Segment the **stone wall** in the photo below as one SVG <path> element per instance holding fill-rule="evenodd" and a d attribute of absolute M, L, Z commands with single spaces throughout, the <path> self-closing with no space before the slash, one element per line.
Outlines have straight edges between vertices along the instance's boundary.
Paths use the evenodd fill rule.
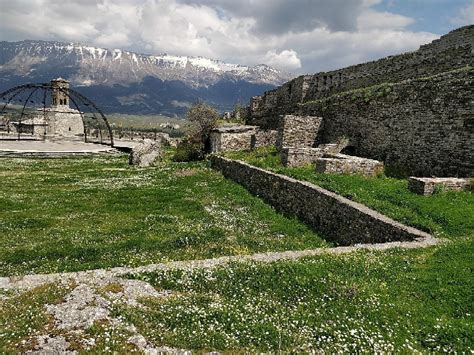
<path fill-rule="evenodd" d="M 385 85 L 344 93 L 303 105 L 301 109 L 304 115 L 322 116 L 323 120 L 317 140 L 321 143 L 331 143 L 343 136 L 348 137 L 352 155 L 383 161 L 385 165 L 415 176 L 450 176 L 469 177 L 474 175 L 474 68 L 467 68 L 425 79 L 409 80 L 399 84 Z"/>
<path fill-rule="evenodd" d="M 341 154 L 328 154 L 317 160 L 315 166 L 316 172 L 330 174 L 354 174 L 366 176 L 375 176 L 383 173 L 384 169 L 383 163 L 379 161 L 371 159 L 363 158 Z"/>
<path fill-rule="evenodd" d="M 323 72 L 312 75 L 305 75 L 294 79 L 273 90 L 266 92 L 264 95 L 252 98 L 250 105 L 250 124 L 255 124 L 265 128 L 276 129 L 278 124 L 279 115 L 295 113 L 298 109 L 298 105 L 304 102 L 320 99 L 341 92 L 388 82 L 395 83 L 408 79 L 430 76 L 469 65 L 473 65 L 474 37 L 474 24 L 453 31 L 429 44 L 421 46 L 419 50 L 412 52 L 384 58 L 378 60 L 328 72 Z"/>
<path fill-rule="evenodd" d="M 276 144 L 278 132 L 277 130 L 269 130 L 257 129 L 255 132 L 254 136 L 252 136 L 251 147 L 252 149 L 262 147 L 268 146 L 272 146 Z"/>
<path fill-rule="evenodd" d="M 286 176 L 277 174 L 240 162 L 217 156 L 211 156 L 211 166 L 222 172 L 224 176 L 231 179 L 247 188 L 253 194 L 260 197 L 280 211 L 290 216 L 295 216 L 326 237 L 342 245 L 347 245 L 359 243 L 376 243 L 393 241 L 412 240 L 419 238 L 430 238 L 430 235 L 410 227 L 405 226 L 382 215 L 360 204 L 347 199 L 310 183 L 296 180 Z"/>
<path fill-rule="evenodd" d="M 285 115 L 280 120 L 280 124 L 277 137 L 276 144 L 277 149 L 280 150 L 285 147 L 312 147 L 315 142 L 316 138 L 322 119 L 319 117 L 305 116 Z"/>
<path fill-rule="evenodd" d="M 294 147 L 287 147 L 281 149 L 280 154 L 282 164 L 286 167 L 294 167 L 301 166 L 314 163 L 320 158 L 324 155 L 325 151 L 319 148 L 312 148 L 304 147 L 300 148 Z"/>
<path fill-rule="evenodd" d="M 211 153 L 223 151 L 251 150 L 252 137 L 255 133 L 257 127 L 253 126 L 222 126 L 224 127 L 219 127 L 213 130 L 210 135 L 210 139 Z"/>
<path fill-rule="evenodd" d="M 438 189 L 441 191 L 458 191 L 469 190 L 473 186 L 474 180 L 472 179 L 448 178 L 424 178 L 410 177 L 408 181 L 408 188 L 413 192 L 422 195 L 428 196 L 434 194 Z"/>

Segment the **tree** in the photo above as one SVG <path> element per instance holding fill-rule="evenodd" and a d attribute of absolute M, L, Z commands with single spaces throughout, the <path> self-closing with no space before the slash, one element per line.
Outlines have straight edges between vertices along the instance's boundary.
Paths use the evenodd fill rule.
<path fill-rule="evenodd" d="M 186 116 L 188 121 L 192 124 L 191 132 L 178 144 L 176 153 L 172 159 L 176 161 L 187 161 L 200 160 L 204 158 L 210 135 L 210 132 L 217 126 L 217 122 L 219 118 L 219 114 L 216 109 L 209 105 L 201 102 L 193 105 L 188 111 Z"/>

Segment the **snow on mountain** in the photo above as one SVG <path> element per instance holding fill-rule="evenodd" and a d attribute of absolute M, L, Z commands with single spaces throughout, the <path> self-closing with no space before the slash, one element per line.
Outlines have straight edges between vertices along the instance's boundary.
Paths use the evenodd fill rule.
<path fill-rule="evenodd" d="M 74 69 L 74 73 L 69 79 L 76 85 L 102 85 L 125 84 L 142 81 L 146 76 L 152 76 L 164 80 L 180 80 L 192 87 L 206 87 L 214 84 L 224 78 L 231 80 L 243 80 L 253 83 L 279 85 L 288 80 L 289 75 L 264 65 L 260 65 L 253 67 L 227 63 L 217 60 L 200 57 L 175 56 L 166 54 L 160 55 L 146 55 L 118 49 L 111 50 L 70 43 L 66 43 L 47 41 L 22 41 L 20 42 L 0 42 L 0 72 L 13 70 L 25 75 L 32 66 L 41 67 L 41 63 L 62 65 Z"/>
<path fill-rule="evenodd" d="M 227 63 L 209 58 L 178 56 L 169 54 L 153 55 L 140 54 L 120 49 L 108 49 L 70 43 L 25 40 L 18 42 L 0 42 L 0 92 L 16 85 L 33 82 L 45 82 L 59 76 L 70 80 L 73 87 L 85 94 L 89 95 L 104 108 L 111 112 L 146 113 L 159 113 L 173 115 L 182 115 L 190 104 L 200 99 L 212 104 L 221 110 L 230 110 L 238 101 L 242 104 L 248 103 L 251 96 L 259 95 L 289 80 L 290 76 L 266 65 L 249 66 Z"/>

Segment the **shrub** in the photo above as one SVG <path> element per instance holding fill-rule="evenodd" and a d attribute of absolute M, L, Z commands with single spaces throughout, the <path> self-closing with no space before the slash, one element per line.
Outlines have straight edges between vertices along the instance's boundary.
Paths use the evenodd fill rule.
<path fill-rule="evenodd" d="M 177 148 L 172 160 L 176 162 L 186 162 L 200 160 L 204 159 L 204 144 L 198 141 L 195 141 L 189 137 L 182 140 L 177 146 Z"/>
<path fill-rule="evenodd" d="M 197 103 L 191 107 L 187 113 L 187 119 L 193 126 L 191 133 L 178 145 L 176 153 L 172 160 L 177 161 L 185 161 L 202 160 L 206 152 L 206 143 L 208 142 L 211 130 L 215 128 L 219 119 L 219 114 L 216 109 L 205 103 Z"/>

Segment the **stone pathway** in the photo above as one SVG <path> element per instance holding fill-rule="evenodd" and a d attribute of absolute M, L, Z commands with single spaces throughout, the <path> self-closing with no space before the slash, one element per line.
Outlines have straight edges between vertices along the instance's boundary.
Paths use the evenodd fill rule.
<path fill-rule="evenodd" d="M 309 250 L 260 253 L 251 255 L 219 257 L 211 259 L 173 262 L 147 265 L 138 267 L 123 267 L 77 272 L 50 274 L 44 274 L 7 277 L 0 278 L 0 289 L 12 291 L 16 293 L 25 291 L 45 284 L 56 283 L 74 286 L 62 303 L 45 305 L 45 311 L 53 318 L 53 331 L 35 336 L 34 349 L 28 352 L 32 354 L 76 354 L 71 349 L 67 338 L 72 336 L 78 340 L 85 349 L 95 345 L 96 340 L 84 332 L 96 322 L 106 322 L 115 328 L 125 330 L 129 336 L 126 343 L 134 345 L 137 350 L 145 354 L 174 353 L 185 354 L 189 351 L 165 347 L 155 348 L 132 324 L 127 324 L 121 319 L 113 317 L 111 313 L 112 305 L 123 304 L 134 307 L 142 307 L 138 300 L 145 297 L 160 298 L 172 296 L 172 291 L 158 291 L 145 281 L 126 279 L 122 277 L 127 274 L 138 274 L 162 270 L 178 269 L 187 270 L 198 268 L 213 268 L 233 262 L 244 262 L 248 261 L 265 262 L 272 262 L 280 260 L 292 260 L 304 257 L 328 254 L 344 254 L 364 249 L 369 250 L 384 250 L 396 248 L 402 248 L 407 249 L 429 247 L 437 244 L 441 241 L 431 238 L 425 238 L 411 242 L 394 242 L 379 244 L 364 244 L 346 247 L 324 248 Z"/>
<path fill-rule="evenodd" d="M 268 262 L 293 259 L 324 254 L 344 254 L 363 249 L 370 250 L 384 250 L 398 248 L 409 249 L 427 247 L 440 243 L 440 240 L 430 237 L 418 239 L 414 241 L 398 242 L 392 242 L 376 244 L 360 244 L 352 246 L 345 246 L 330 248 L 322 248 L 298 251 L 271 252 L 248 255 L 227 256 L 210 259 L 169 262 L 136 267 L 117 267 L 109 269 L 100 269 L 87 271 L 46 274 L 42 274 L 6 277 L 0 277 L 0 289 L 8 290 L 17 289 L 30 289 L 48 283 L 71 281 L 79 283 L 95 284 L 100 285 L 117 279 L 126 274 L 138 274 L 151 272 L 159 270 L 181 269 L 186 270 L 196 268 L 212 268 L 232 262 L 243 262 L 247 261 Z"/>

